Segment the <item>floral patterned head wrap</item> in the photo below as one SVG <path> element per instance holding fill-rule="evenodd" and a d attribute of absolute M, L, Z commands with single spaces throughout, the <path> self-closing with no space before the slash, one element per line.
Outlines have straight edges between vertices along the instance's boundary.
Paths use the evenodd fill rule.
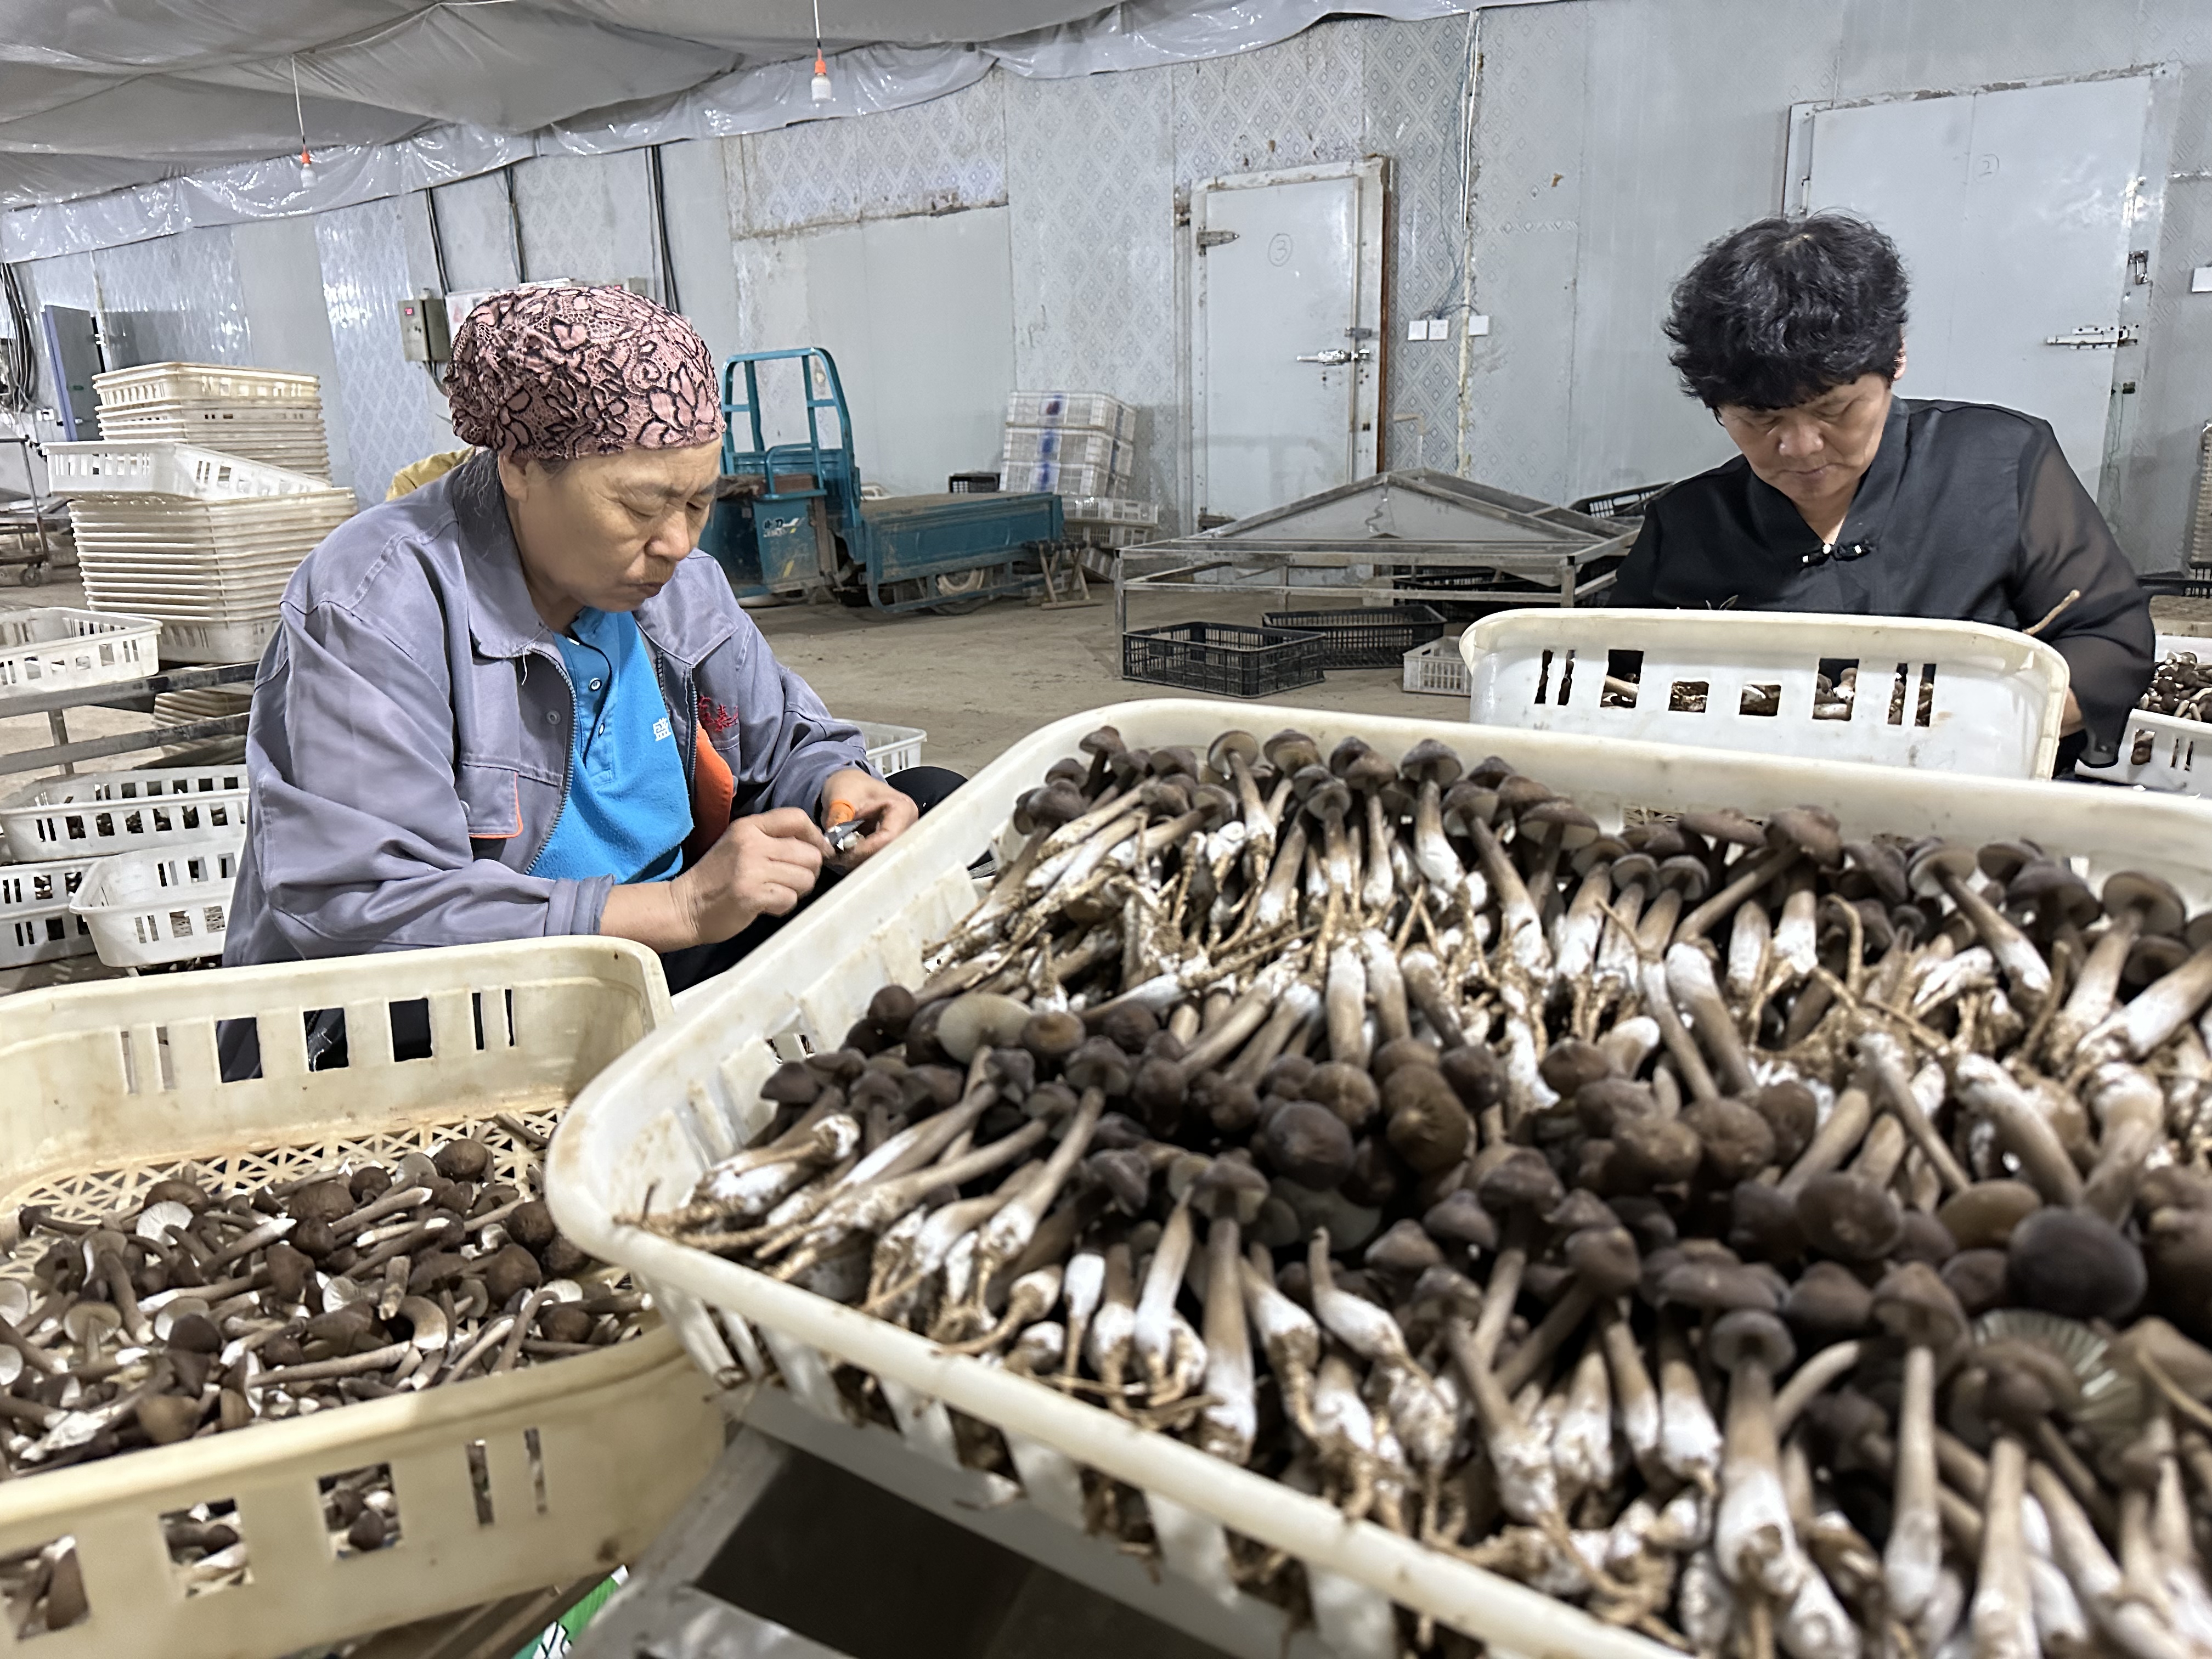
<path fill-rule="evenodd" d="M 720 436 L 722 419 L 714 368 L 708 346 L 688 321 L 652 301 L 618 286 L 515 289 L 491 295 L 469 313 L 457 336 L 446 381 L 454 433 L 465 442 L 520 459 L 557 460 L 631 450 L 696 447 Z"/>

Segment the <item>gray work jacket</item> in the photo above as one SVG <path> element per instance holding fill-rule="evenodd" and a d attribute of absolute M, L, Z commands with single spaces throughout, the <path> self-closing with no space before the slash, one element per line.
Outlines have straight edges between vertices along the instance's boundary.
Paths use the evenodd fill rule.
<path fill-rule="evenodd" d="M 247 742 L 252 810 L 223 960 L 232 965 L 596 932 L 613 878 L 551 879 L 528 873 L 551 832 L 566 793 L 572 750 L 574 696 L 557 647 L 527 594 L 493 458 L 484 454 L 427 486 L 358 514 L 329 535 L 294 574 L 256 678 Z M 736 817 L 787 806 L 813 811 L 828 775 L 867 763 L 857 728 L 833 719 L 805 683 L 780 665 L 710 557 L 694 550 L 665 588 L 636 611 L 692 786 L 694 859 Z"/>

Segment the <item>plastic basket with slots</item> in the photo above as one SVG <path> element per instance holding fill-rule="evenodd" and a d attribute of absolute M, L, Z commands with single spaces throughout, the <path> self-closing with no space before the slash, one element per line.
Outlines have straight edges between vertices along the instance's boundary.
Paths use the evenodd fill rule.
<path fill-rule="evenodd" d="M 80 859 L 29 864 L 0 864 L 0 970 L 94 952 L 91 932 L 71 911 L 71 900 L 85 875 L 96 860 Z"/>
<path fill-rule="evenodd" d="M 2052 647 L 2019 632 L 1978 623 L 1805 614 L 1544 609 L 1506 611 L 1474 623 L 1459 643 L 1468 673 L 1471 720 L 1480 724 L 1998 776 L 2048 777 L 2055 757 L 2068 682 L 2065 662 Z"/>
<path fill-rule="evenodd" d="M 1133 441 L 1135 435 L 1135 410 L 1130 405 L 1105 393 L 1077 392 L 1016 392 L 1010 394 L 1006 419 L 1008 427 L 1051 427 L 1097 429 L 1124 441 Z"/>
<path fill-rule="evenodd" d="M 864 721 L 854 721 L 866 744 L 867 758 L 885 776 L 921 763 L 921 747 L 927 737 L 926 730 Z"/>
<path fill-rule="evenodd" d="M 253 618 L 236 620 L 175 620 L 164 623 L 162 652 L 164 662 L 195 664 L 223 664 L 257 659 L 279 626 L 273 605 L 267 613 Z"/>
<path fill-rule="evenodd" d="M 1446 626 L 1443 616 L 1427 605 L 1407 605 L 1311 611 L 1267 612 L 1261 617 L 1264 626 L 1316 634 L 1322 640 L 1322 665 L 1326 669 L 1386 667 L 1400 664 L 1407 649 L 1442 635 Z"/>
<path fill-rule="evenodd" d="M 2033 832 L 2057 855 L 2079 857 L 2093 885 L 2117 868 L 2140 868 L 2173 881 L 2194 907 L 2212 901 L 2212 810 L 2197 802 L 2146 795 L 2120 815 L 2096 792 L 2049 782 L 1973 779 L 1881 767 L 1278 706 L 1231 708 L 1196 700 L 1157 700 L 1097 709 L 1048 725 L 1018 743 L 851 880 L 701 994 L 671 1028 L 617 1061 L 579 1096 L 550 1154 L 549 1197 L 562 1228 L 582 1246 L 694 1301 L 678 1328 L 698 1363 L 738 1389 L 771 1354 L 781 1378 L 732 1399 L 755 1424 L 1246 1659 L 1273 1659 L 1294 1637 L 1284 1613 L 1233 1588 L 1224 1534 L 1237 1534 L 1305 1562 L 1319 1642 L 1344 1659 L 1395 1659 L 1401 1649 L 1392 1601 L 1506 1650 L 1564 1659 L 1659 1659 L 1668 1650 L 1306 1495 L 1041 1383 L 940 1349 L 921 1336 L 616 1219 L 687 1194 L 707 1163 L 759 1133 L 774 1109 L 757 1098 L 783 1038 L 833 1048 L 883 983 L 918 984 L 925 945 L 946 934 L 976 902 L 963 866 L 979 847 L 1014 848 L 1008 825 L 1015 801 L 1096 726 L 1110 723 L 1130 748 L 1206 747 L 1227 726 L 1309 732 L 1324 753 L 1354 734 L 1394 757 L 1425 738 L 1445 742 L 1468 764 L 1493 750 L 1613 827 L 1632 813 L 1730 807 L 1757 816 L 1804 803 L 1836 813 L 1845 837 L 1945 836 L 1976 844 Z M 1125 1481 L 1145 1495 L 1164 1559 L 1157 1584 L 1131 1566 L 1115 1539 L 1085 1534 L 1085 1469 Z M 1016 1480 L 965 1468 L 948 1413 L 997 1426 L 1012 1452 Z M 897 1407 L 900 1430 L 853 1425 L 836 1365 L 872 1373 Z"/>
<path fill-rule="evenodd" d="M 0 708 L 3 708 L 9 695 L 74 689 L 138 679 L 155 672 L 161 622 L 152 617 L 102 613 L 64 607 L 42 607 L 0 615 Z"/>
<path fill-rule="evenodd" d="M 1055 463 L 1064 469 L 1094 468 L 1116 477 L 1127 477 L 1133 464 L 1133 447 L 1103 431 L 1072 428 L 1024 428 L 1010 426 L 1005 429 L 1001 468 L 1008 469 L 1044 463 Z"/>
<path fill-rule="evenodd" d="M 50 493 L 58 497 L 125 494 L 161 495 L 218 500 L 327 491 L 331 486 L 328 479 L 181 442 L 149 441 L 138 443 L 76 442 L 49 445 Z"/>
<path fill-rule="evenodd" d="M 1066 495 L 1091 496 L 1110 495 L 1127 482 L 1123 476 L 1102 466 L 1062 465 L 1054 460 L 1005 465 L 1000 474 L 1002 490 L 1011 493 L 1056 493 Z"/>
<path fill-rule="evenodd" d="M 101 411 L 181 400 L 217 400 L 282 404 L 308 404 L 319 403 L 319 383 L 316 376 L 304 374 L 241 368 L 229 366 L 172 362 L 108 372 L 93 377 Z"/>
<path fill-rule="evenodd" d="M 1063 497 L 1063 519 L 1067 524 L 1097 523 L 1157 528 L 1162 514 L 1159 507 L 1153 502 L 1115 496 L 1066 495 Z"/>
<path fill-rule="evenodd" d="M 1460 657 L 1457 635 L 1449 634 L 1406 652 L 1402 659 L 1402 689 L 1409 693 L 1465 696 L 1468 690 L 1467 668 Z"/>
<path fill-rule="evenodd" d="M 1316 635 L 1292 630 L 1213 622 L 1195 621 L 1127 631 L 1122 636 L 1122 678 L 1233 696 L 1257 697 L 1316 683 L 1323 678 L 1321 640 Z"/>
<path fill-rule="evenodd" d="M 2200 795 L 2212 794 L 2212 726 L 2203 721 L 2139 709 L 2131 711 L 2114 766 L 2102 768 L 2075 767 L 2083 776 L 2162 792 Z M 2179 652 L 2192 654 L 2201 663 L 2212 663 L 2212 638 L 2160 635 L 2156 637 L 2155 657 L 2160 661 Z"/>
<path fill-rule="evenodd" d="M 243 766 L 213 769 L 170 768 L 74 775 L 35 782 L 0 803 L 0 835 L 11 858 L 23 862 L 102 856 L 160 845 L 169 840 L 237 828 L 246 823 L 249 795 Z"/>
<path fill-rule="evenodd" d="M 635 1554 L 664 1525 L 721 1447 L 721 1428 L 702 1381 L 665 1328 L 597 1352 L 10 1480 L 0 1487 L 0 1553 L 74 1538 L 89 1611 L 78 1625 L 38 1637 L 29 1650 L 52 1659 L 130 1654 L 187 1659 L 276 1656 L 594 1574 Z M 35 1201 L 80 1222 L 126 1213 L 149 1183 L 176 1173 L 234 1185 L 284 1180 L 423 1150 L 464 1123 L 494 1148 L 499 1179 L 522 1184 L 532 1151 L 489 1120 L 505 1112 L 542 1133 L 595 1073 L 670 1016 L 664 981 L 651 954 L 619 940 L 568 939 L 227 970 L 17 994 L 0 1000 L 0 1161 L 7 1212 Z M 235 1587 L 191 1595 L 164 1544 L 162 1516 L 222 1499 L 234 1501 L 249 1577 Z M 399 1537 L 381 1551 L 338 1557 L 324 1525 L 319 1481 L 377 1465 L 390 1470 Z M 236 1018 L 257 1023 L 263 1074 L 240 1082 L 220 1081 L 216 1024 Z M 425 1001 L 435 1063 L 394 1062 L 389 1009 L 395 1001 Z M 344 1010 L 349 1064 L 309 1072 L 303 1014 Z"/>
<path fill-rule="evenodd" d="M 221 957 L 226 936 L 229 908 L 244 838 L 243 826 L 231 832 L 173 839 L 154 849 L 115 854 L 94 861 L 69 906 L 73 916 L 88 930 L 100 961 L 111 967 L 131 969 Z"/>

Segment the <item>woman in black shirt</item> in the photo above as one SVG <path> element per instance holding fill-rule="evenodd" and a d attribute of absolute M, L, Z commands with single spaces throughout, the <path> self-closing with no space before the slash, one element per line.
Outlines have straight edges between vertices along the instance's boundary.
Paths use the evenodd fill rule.
<path fill-rule="evenodd" d="M 1613 603 L 1624 605 L 1759 609 L 1963 619 L 2039 630 L 2070 668 L 2065 732 L 2086 734 L 2061 747 L 2061 771 L 2075 757 L 2108 760 L 2153 671 L 2154 631 L 2146 599 L 2130 566 L 2044 421 L 1991 405 L 1895 398 L 1891 384 L 1904 369 L 1907 284 L 1894 245 L 1876 228 L 1842 215 L 1758 221 L 1711 245 L 1675 289 L 1666 327 L 1686 391 L 1705 403 L 1741 453 L 1722 466 L 1677 483 L 1648 507 L 1643 530 L 1618 575 Z"/>

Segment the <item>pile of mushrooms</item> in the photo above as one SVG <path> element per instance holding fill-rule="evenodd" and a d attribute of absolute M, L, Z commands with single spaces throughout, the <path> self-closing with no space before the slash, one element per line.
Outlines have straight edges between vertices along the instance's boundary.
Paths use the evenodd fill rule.
<path fill-rule="evenodd" d="M 645 1225 L 928 1334 L 1689 1651 L 1741 1655 L 2212 1653 L 2203 1550 L 2212 1540 L 2212 1058 L 2199 1018 L 2212 991 L 2212 923 L 2154 875 L 2114 873 L 2098 889 L 2038 844 L 1846 840 L 1822 811 L 1693 811 L 1613 831 L 1540 781 L 1428 740 L 1393 759 L 1352 737 L 1325 755 L 1301 732 L 1141 751 L 1101 729 L 1017 807 L 1021 843 L 975 911 L 927 957 L 922 986 L 882 988 L 841 1046 L 773 1073 L 769 1127 Z M 1256 1547 L 1238 1555 L 1249 1588 L 1296 1604 L 1297 1565 Z M 1097 1521 L 1143 1544 L 1142 1505 L 1103 1501 Z M 1010 1467 L 996 1435 L 976 1427 L 964 1444 L 979 1465 Z M 1414 1644 L 1462 1640 L 1408 1621 Z"/>
<path fill-rule="evenodd" d="M 173 1443 L 593 1350 L 637 1334 L 647 1299 L 558 1233 L 544 1200 L 500 1179 L 494 1149 L 480 1138 L 456 1137 L 383 1165 L 362 1164 L 252 1189 L 222 1190 L 185 1170 L 148 1184 L 113 1213 L 70 1218 L 52 1206 L 27 1205 L 14 1217 L 15 1247 L 0 1282 L 0 1464 L 11 1477 L 67 1468 L 136 1448 Z M 0 1590 L 19 1636 L 65 1627 L 84 1611 L 74 1550 L 51 1546 L 0 1559 Z M 171 1554 L 191 1588 L 216 1588 L 245 1571 L 235 1529 L 224 1516 L 171 1517 Z M 386 1540 L 375 1522 L 391 1507 L 387 1478 L 330 1509 L 333 1547 L 374 1549 Z M 514 1119 L 502 1125 L 537 1152 L 544 1139 Z"/>
<path fill-rule="evenodd" d="M 2146 711 L 2200 721 L 2212 720 L 2212 663 L 2201 663 L 2194 652 L 2169 653 L 2155 668 L 2152 681 L 2137 705 Z M 2136 765 L 2151 760 L 2155 744 L 2154 733 L 2141 731 L 2135 735 L 2130 762 Z"/>

